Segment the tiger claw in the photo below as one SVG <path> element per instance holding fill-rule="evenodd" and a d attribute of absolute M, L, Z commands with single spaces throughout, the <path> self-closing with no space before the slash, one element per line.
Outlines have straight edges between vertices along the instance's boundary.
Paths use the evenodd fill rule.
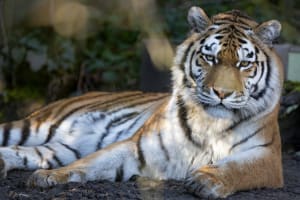
<path fill-rule="evenodd" d="M 60 184 L 65 184 L 72 181 L 75 182 L 84 182 L 85 180 L 84 176 L 85 177 L 83 172 L 79 170 L 74 170 L 72 171 L 59 169 L 49 170 L 41 169 L 36 171 L 30 176 L 28 181 L 27 182 L 27 186 L 30 187 L 37 187 L 46 188 L 54 186 Z"/>
<path fill-rule="evenodd" d="M 67 182 L 67 176 L 60 176 L 52 170 L 46 170 L 42 169 L 34 172 L 29 178 L 27 182 L 27 186 L 30 187 L 39 187 L 46 188 L 51 187 L 58 184 L 62 184 Z"/>
<path fill-rule="evenodd" d="M 228 190 L 222 182 L 222 181 L 218 179 L 215 177 L 208 175 L 204 173 L 199 172 L 185 180 L 185 186 L 189 192 L 190 192 L 202 198 L 215 199 L 220 198 L 224 198 L 231 194 L 230 190 Z"/>

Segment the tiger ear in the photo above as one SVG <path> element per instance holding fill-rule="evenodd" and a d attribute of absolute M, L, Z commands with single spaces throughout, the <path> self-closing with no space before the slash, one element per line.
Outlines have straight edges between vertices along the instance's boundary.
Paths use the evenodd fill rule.
<path fill-rule="evenodd" d="M 274 40 L 279 37 L 281 29 L 281 25 L 279 21 L 275 20 L 271 20 L 266 22 L 265 22 L 261 24 L 257 27 L 256 26 L 255 31 L 256 35 L 260 38 L 260 40 L 266 44 L 271 45 Z"/>
<path fill-rule="evenodd" d="M 193 31 L 199 33 L 203 32 L 211 23 L 210 19 L 209 18 L 203 10 L 199 7 L 191 7 L 189 10 L 187 19 Z"/>

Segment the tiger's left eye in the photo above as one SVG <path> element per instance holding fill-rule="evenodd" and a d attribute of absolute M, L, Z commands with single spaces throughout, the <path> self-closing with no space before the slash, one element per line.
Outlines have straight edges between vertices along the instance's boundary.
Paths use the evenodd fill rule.
<path fill-rule="evenodd" d="M 239 67 L 246 67 L 251 63 L 248 61 L 241 61 L 239 65 Z"/>

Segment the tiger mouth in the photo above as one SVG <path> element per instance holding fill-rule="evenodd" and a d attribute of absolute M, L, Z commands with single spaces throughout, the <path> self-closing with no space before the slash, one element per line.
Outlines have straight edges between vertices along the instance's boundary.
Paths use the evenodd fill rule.
<path fill-rule="evenodd" d="M 243 97 L 238 97 L 242 99 L 240 100 L 235 99 L 231 100 L 231 101 L 225 98 L 226 99 L 215 99 L 211 98 L 210 101 L 204 100 L 199 97 L 198 98 L 199 103 L 200 103 L 205 107 L 207 108 L 208 107 L 224 109 L 229 110 L 235 110 L 244 108 L 247 104 L 249 98 L 245 97 L 247 96 L 241 96 Z"/>

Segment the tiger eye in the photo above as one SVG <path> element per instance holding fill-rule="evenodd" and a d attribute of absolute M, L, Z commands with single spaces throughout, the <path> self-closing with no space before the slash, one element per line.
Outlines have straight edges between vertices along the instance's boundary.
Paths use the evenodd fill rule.
<path fill-rule="evenodd" d="M 248 61 L 241 61 L 239 65 L 241 67 L 246 67 L 251 63 Z"/>
<path fill-rule="evenodd" d="M 211 55 L 205 55 L 205 59 L 208 61 L 213 61 L 214 59 L 215 58 Z"/>

